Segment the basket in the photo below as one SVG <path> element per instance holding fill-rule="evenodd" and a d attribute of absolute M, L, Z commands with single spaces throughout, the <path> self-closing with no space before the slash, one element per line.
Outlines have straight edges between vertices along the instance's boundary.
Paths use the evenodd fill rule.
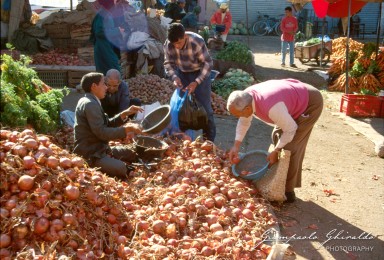
<path fill-rule="evenodd" d="M 37 70 L 38 77 L 45 83 L 51 87 L 56 88 L 63 88 L 64 86 L 68 86 L 68 78 L 67 80 L 68 72 L 66 71 L 61 71 L 51 70 L 53 71 L 41 70 L 42 71 Z"/>
<path fill-rule="evenodd" d="M 69 38 L 71 37 L 70 32 L 70 25 L 66 23 L 57 23 L 55 24 L 45 24 L 44 23 L 43 28 L 46 29 L 47 33 L 50 38 L 57 38 L 61 39 L 65 38 Z"/>
<path fill-rule="evenodd" d="M 383 103 L 383 99 L 379 97 L 375 96 L 366 95 L 344 94 L 342 97 L 340 108 L 340 112 L 344 112 L 347 116 L 354 117 L 384 117 L 382 110 Z"/>
<path fill-rule="evenodd" d="M 261 150 L 254 150 L 247 153 L 240 155 L 240 163 L 232 165 L 232 172 L 236 177 L 240 177 L 249 180 L 258 180 L 263 177 L 266 173 L 268 169 L 269 162 L 267 160 L 268 152 Z M 250 174 L 244 175 L 241 174 L 242 171 L 252 172 Z"/>

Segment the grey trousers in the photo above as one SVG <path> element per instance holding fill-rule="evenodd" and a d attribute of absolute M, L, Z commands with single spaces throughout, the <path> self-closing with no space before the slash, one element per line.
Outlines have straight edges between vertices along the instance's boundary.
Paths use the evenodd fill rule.
<path fill-rule="evenodd" d="M 290 163 L 287 176 L 286 187 L 286 192 L 290 192 L 294 190 L 295 187 L 301 187 L 302 166 L 305 153 L 310 134 L 316 122 L 320 116 L 322 112 L 323 106 L 323 98 L 320 92 L 315 88 L 313 86 L 307 85 L 309 93 L 309 99 L 308 106 L 304 113 L 299 118 L 295 120 L 298 126 L 296 133 L 292 141 L 286 145 L 285 145 L 284 149 L 291 151 Z M 272 141 L 275 145 L 282 133 L 282 129 L 275 127 L 272 133 Z"/>
<path fill-rule="evenodd" d="M 111 148 L 112 157 L 108 156 L 108 155 L 102 158 L 94 160 L 91 166 L 96 167 L 101 169 L 101 171 L 112 177 L 116 177 L 120 179 L 125 179 L 127 176 L 127 166 L 125 162 L 133 162 L 137 161 L 138 157 L 136 153 L 132 150 L 124 146 L 117 146 Z"/>

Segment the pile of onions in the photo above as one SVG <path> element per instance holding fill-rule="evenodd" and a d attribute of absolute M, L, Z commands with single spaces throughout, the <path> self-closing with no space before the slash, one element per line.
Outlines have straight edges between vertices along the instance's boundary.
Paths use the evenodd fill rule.
<path fill-rule="evenodd" d="M 129 86 L 131 98 L 138 98 L 145 104 L 150 104 L 158 101 L 162 104 L 169 104 L 173 93 L 175 88 L 172 81 L 165 79 L 153 74 L 147 75 L 139 75 L 135 77 L 131 78 L 127 80 Z M 211 92 L 212 107 L 215 114 L 226 115 L 229 113 L 226 109 L 226 100 L 213 92 Z"/>
<path fill-rule="evenodd" d="M 115 180 L 96 170 L 88 167 L 82 159 L 55 145 L 49 137 L 35 134 L 31 129 L 22 132 L 1 130 L 1 168 L 0 172 L 1 219 L 0 258 L 4 259 L 26 258 L 30 256 L 35 259 L 52 258 L 66 256 L 78 259 L 96 259 L 107 256 L 112 259 L 188 259 L 195 258 L 262 259 L 267 257 L 270 247 L 262 243 L 261 235 L 276 222 L 267 205 L 250 183 L 233 177 L 224 153 L 210 142 L 166 139 L 172 149 L 158 166 L 151 171 L 144 167 L 139 167 L 129 173 L 130 179 L 128 183 Z"/>

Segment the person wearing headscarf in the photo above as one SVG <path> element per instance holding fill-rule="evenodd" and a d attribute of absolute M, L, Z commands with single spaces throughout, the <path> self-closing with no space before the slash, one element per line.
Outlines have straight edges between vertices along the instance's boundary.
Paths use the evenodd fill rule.
<path fill-rule="evenodd" d="M 190 31 L 197 32 L 198 22 L 198 15 L 199 15 L 201 11 L 201 7 L 200 6 L 196 6 L 193 10 L 193 11 L 188 13 L 181 21 L 181 23 L 185 28 L 186 31 Z"/>
<path fill-rule="evenodd" d="M 90 39 L 94 45 L 94 58 L 96 69 L 96 71 L 104 74 L 110 69 L 115 69 L 121 71 L 121 68 L 119 63 L 120 55 L 120 48 L 122 44 L 122 36 L 124 29 L 116 26 L 113 17 L 111 10 L 113 9 L 114 5 L 114 0 L 97 0 L 98 5 L 99 4 L 100 8 L 98 12 L 94 18 L 92 22 L 91 34 Z"/>
<path fill-rule="evenodd" d="M 232 16 L 228 9 L 229 7 L 227 3 L 221 3 L 218 11 L 215 12 L 212 16 L 210 21 L 211 23 L 211 25 L 225 25 L 225 30 L 221 35 L 222 40 L 225 41 L 226 41 L 227 36 L 232 24 Z"/>
<path fill-rule="evenodd" d="M 179 21 L 186 15 L 186 13 L 184 9 L 186 3 L 185 0 L 177 0 L 176 2 L 172 2 L 168 3 L 165 7 L 165 10 L 164 17 L 170 18 L 172 19 L 172 23 Z"/>

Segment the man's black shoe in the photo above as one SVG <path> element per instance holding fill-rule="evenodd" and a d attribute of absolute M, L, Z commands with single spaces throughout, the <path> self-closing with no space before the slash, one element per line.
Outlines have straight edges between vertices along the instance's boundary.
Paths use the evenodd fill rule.
<path fill-rule="evenodd" d="M 284 202 L 290 203 L 293 203 L 294 202 L 296 198 L 295 193 L 294 191 L 290 192 L 286 192 L 285 194 L 287 198 L 288 199 Z"/>
<path fill-rule="evenodd" d="M 298 67 L 294 64 L 291 64 L 290 67 L 296 68 Z"/>

